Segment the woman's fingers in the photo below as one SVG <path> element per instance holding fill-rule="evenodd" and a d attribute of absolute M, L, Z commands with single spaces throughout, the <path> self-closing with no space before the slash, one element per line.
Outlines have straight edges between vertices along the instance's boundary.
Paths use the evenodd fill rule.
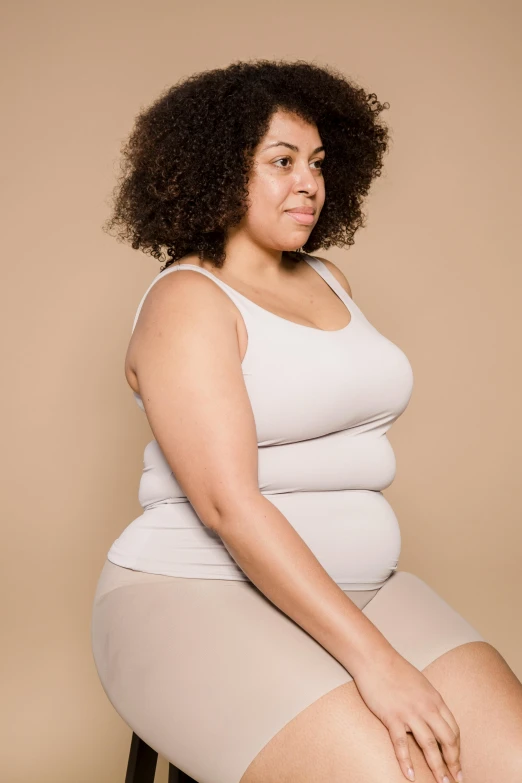
<path fill-rule="evenodd" d="M 437 783 L 453 783 L 456 779 L 452 774 L 445 762 L 439 746 L 439 740 L 449 754 L 452 767 L 456 775 L 460 767 L 458 760 L 458 748 L 454 732 L 439 713 L 431 713 L 422 717 L 409 719 L 409 726 L 416 741 L 421 748 Z"/>
<path fill-rule="evenodd" d="M 387 726 L 387 727 L 400 767 L 403 773 L 408 780 L 414 780 L 413 764 L 411 759 L 406 729 L 404 725 L 401 721 L 396 721 Z"/>
<path fill-rule="evenodd" d="M 460 764 L 460 733 L 454 717 L 440 694 L 421 672 L 399 654 L 378 660 L 374 665 L 357 671 L 354 678 L 358 689 L 365 703 L 387 728 L 402 772 L 407 779 L 412 780 L 411 772 L 412 764 L 408 735 L 410 731 L 421 748 L 437 783 L 462 783 Z"/>
<path fill-rule="evenodd" d="M 443 702 L 439 709 L 440 713 L 452 730 L 456 738 L 458 746 L 459 756 L 460 758 L 460 743 L 461 739 L 460 730 L 456 720 L 454 716 L 450 710 L 444 702 Z"/>
<path fill-rule="evenodd" d="M 454 779 L 460 783 L 458 774 L 461 770 L 460 757 L 460 732 L 454 718 L 448 708 L 444 705 L 440 710 L 426 716 L 425 718 L 435 737 L 442 747 L 442 753 L 445 761 Z"/>

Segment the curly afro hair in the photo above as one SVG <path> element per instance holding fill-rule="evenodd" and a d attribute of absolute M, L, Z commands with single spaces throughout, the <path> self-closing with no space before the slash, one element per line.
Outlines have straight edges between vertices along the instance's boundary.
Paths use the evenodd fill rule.
<path fill-rule="evenodd" d="M 388 146 L 389 132 L 377 116 L 390 105 L 378 103 L 375 93 L 369 94 L 331 67 L 322 67 L 300 60 L 294 62 L 257 60 L 235 62 L 226 67 L 197 73 L 171 86 L 137 116 L 133 130 L 122 148 L 121 174 L 114 190 L 113 213 L 102 229 L 161 261 L 166 260 L 162 252 L 163 246 L 169 259 L 161 271 L 177 260 L 192 252 L 221 269 L 225 260 L 227 229 L 239 223 L 247 211 L 248 186 L 255 149 L 267 131 L 273 114 L 279 110 L 287 111 L 316 126 L 327 154 L 322 169 L 325 182 L 325 202 L 318 220 L 303 249 L 309 253 L 321 247 L 352 245 L 354 232 L 364 224 L 362 201 L 375 177 L 380 176 L 383 156 Z M 289 251 L 288 255 L 295 260 L 300 254 Z"/>

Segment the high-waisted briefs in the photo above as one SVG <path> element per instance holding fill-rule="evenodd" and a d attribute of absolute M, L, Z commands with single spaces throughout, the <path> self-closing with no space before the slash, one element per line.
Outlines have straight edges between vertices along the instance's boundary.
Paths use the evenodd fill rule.
<path fill-rule="evenodd" d="M 257 754 L 296 715 L 331 690 L 353 679 L 345 668 L 310 635 L 272 603 L 252 582 L 157 575 L 120 567 L 106 560 L 99 579 L 93 605 L 91 635 L 94 660 L 104 691 L 117 712 L 133 731 L 159 754 L 200 783 L 237 783 Z M 420 670 L 453 647 L 472 641 L 485 641 L 480 633 L 420 578 L 408 572 L 396 570 L 379 590 L 345 591 L 399 653 Z"/>

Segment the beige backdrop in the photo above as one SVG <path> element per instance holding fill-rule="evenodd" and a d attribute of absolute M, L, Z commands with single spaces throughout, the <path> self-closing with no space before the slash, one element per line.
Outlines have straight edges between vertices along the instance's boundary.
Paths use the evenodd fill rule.
<path fill-rule="evenodd" d="M 111 543 L 140 511 L 137 495 L 143 448 L 152 436 L 124 378 L 124 357 L 136 308 L 159 263 L 102 233 L 121 145 L 138 111 L 178 78 L 240 59 L 268 58 L 305 59 L 336 66 L 392 106 L 382 116 L 392 127 L 393 144 L 367 202 L 368 226 L 357 233 L 355 247 L 318 252 L 340 265 L 351 283 L 354 299 L 377 328 L 406 351 L 416 377 L 410 405 L 388 434 L 397 456 L 397 477 L 385 494 L 399 517 L 404 542 L 399 567 L 423 577 L 494 644 L 522 680 L 520 447 L 522 442 L 520 349 L 522 296 L 520 246 L 522 160 L 520 150 L 521 4 L 504 0 L 324 2 L 136 2 L 107 0 L 39 2 L 4 2 L 2 126 L 4 151 L 2 345 L 4 403 L 2 594 L 2 741 L 0 779 L 6 783 L 123 783 L 131 732 L 111 706 L 97 678 L 90 647 L 90 611 L 97 579 Z M 166 765 L 160 760 L 156 780 L 165 780 Z"/>

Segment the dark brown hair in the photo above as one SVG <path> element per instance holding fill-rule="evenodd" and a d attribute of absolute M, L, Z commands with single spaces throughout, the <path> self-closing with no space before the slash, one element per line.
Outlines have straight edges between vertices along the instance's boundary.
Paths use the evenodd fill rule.
<path fill-rule="evenodd" d="M 317 126 L 326 154 L 322 170 L 325 182 L 325 204 L 304 248 L 309 254 L 317 249 L 354 244 L 353 235 L 364 223 L 362 201 L 375 177 L 380 176 L 383 156 L 388 146 L 389 132 L 377 115 L 390 105 L 378 103 L 375 93 L 369 94 L 334 69 L 299 60 L 295 62 L 259 60 L 233 63 L 227 67 L 200 72 L 171 86 L 137 116 L 134 128 L 122 148 L 121 173 L 113 195 L 113 211 L 103 230 L 164 262 L 163 247 L 168 260 L 161 271 L 180 258 L 194 252 L 219 268 L 224 264 L 227 229 L 238 223 L 247 212 L 248 185 L 254 151 L 268 129 L 272 115 L 279 110 L 288 111 Z"/>

